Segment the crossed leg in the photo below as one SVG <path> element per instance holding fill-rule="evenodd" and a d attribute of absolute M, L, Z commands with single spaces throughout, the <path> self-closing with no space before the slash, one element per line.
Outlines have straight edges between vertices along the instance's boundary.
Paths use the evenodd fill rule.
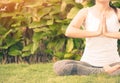
<path fill-rule="evenodd" d="M 113 75 L 111 74 L 116 75 L 120 75 L 120 62 L 111 64 L 103 67 L 104 68 L 98 68 L 94 67 L 91 65 L 87 63 L 79 61 L 71 60 L 63 60 L 56 62 L 54 65 L 54 70 L 57 75 L 83 75 L 96 74 L 103 73 L 107 73 Z"/>
<path fill-rule="evenodd" d="M 71 60 L 63 60 L 56 62 L 53 67 L 54 68 L 54 72 L 58 75 L 62 76 L 65 75 L 83 75 L 96 74 L 104 72 L 104 69 L 102 68 L 93 68 L 93 66 L 87 63 L 79 61 Z"/>

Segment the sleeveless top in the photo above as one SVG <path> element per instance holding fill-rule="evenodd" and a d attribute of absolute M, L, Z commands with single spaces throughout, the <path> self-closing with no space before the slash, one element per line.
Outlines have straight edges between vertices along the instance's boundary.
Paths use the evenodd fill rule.
<path fill-rule="evenodd" d="M 117 50 L 117 39 L 109 38 L 100 36 L 98 37 L 86 38 L 86 44 L 84 52 L 82 58 L 81 56 L 81 61 L 87 62 L 88 63 L 94 66 L 102 66 L 117 62 L 120 62 L 120 58 Z M 91 14 L 93 13 L 88 10 L 88 14 L 86 18 L 85 25 L 86 30 L 91 31 L 97 31 L 99 27 L 100 20 Z M 115 13 L 113 14 L 107 19 L 106 18 L 106 22 L 107 30 L 110 32 L 118 32 L 120 27 L 120 24 L 119 24 L 117 15 Z"/>

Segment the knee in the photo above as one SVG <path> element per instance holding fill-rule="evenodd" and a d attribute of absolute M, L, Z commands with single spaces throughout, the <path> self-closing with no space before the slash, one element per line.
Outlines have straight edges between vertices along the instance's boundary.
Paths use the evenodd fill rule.
<path fill-rule="evenodd" d="M 62 76 L 60 75 L 64 75 L 64 71 L 63 67 L 64 63 L 62 61 L 58 61 L 53 65 L 53 69 L 56 74 Z"/>
<path fill-rule="evenodd" d="M 70 72 L 68 68 L 67 69 L 67 65 L 64 60 L 62 61 L 58 61 L 53 65 L 53 69 L 56 74 L 62 76 L 71 74 L 70 73 Z"/>

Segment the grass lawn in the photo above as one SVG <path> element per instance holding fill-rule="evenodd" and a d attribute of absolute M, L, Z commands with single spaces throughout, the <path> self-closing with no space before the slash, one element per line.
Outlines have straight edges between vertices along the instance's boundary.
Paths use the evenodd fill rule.
<path fill-rule="evenodd" d="M 31 64 L 33 65 L 25 64 L 12 64 L 0 65 L 0 83 L 120 83 L 120 77 L 118 76 L 113 77 L 106 75 L 98 75 L 82 76 L 76 76 L 78 75 L 70 76 L 58 76 L 54 73 L 52 68 L 53 64 L 54 63 L 48 63 L 44 64 L 40 63 L 42 64 Z"/>

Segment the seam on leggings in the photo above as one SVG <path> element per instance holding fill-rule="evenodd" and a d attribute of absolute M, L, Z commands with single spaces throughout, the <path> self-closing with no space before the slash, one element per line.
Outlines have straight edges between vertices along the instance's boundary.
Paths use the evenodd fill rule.
<path fill-rule="evenodd" d="M 75 64 L 73 64 L 73 67 L 71 71 L 71 75 L 73 75 L 77 74 L 77 65 Z"/>
<path fill-rule="evenodd" d="M 90 67 L 97 68 L 104 68 L 101 66 L 92 66 Z"/>

